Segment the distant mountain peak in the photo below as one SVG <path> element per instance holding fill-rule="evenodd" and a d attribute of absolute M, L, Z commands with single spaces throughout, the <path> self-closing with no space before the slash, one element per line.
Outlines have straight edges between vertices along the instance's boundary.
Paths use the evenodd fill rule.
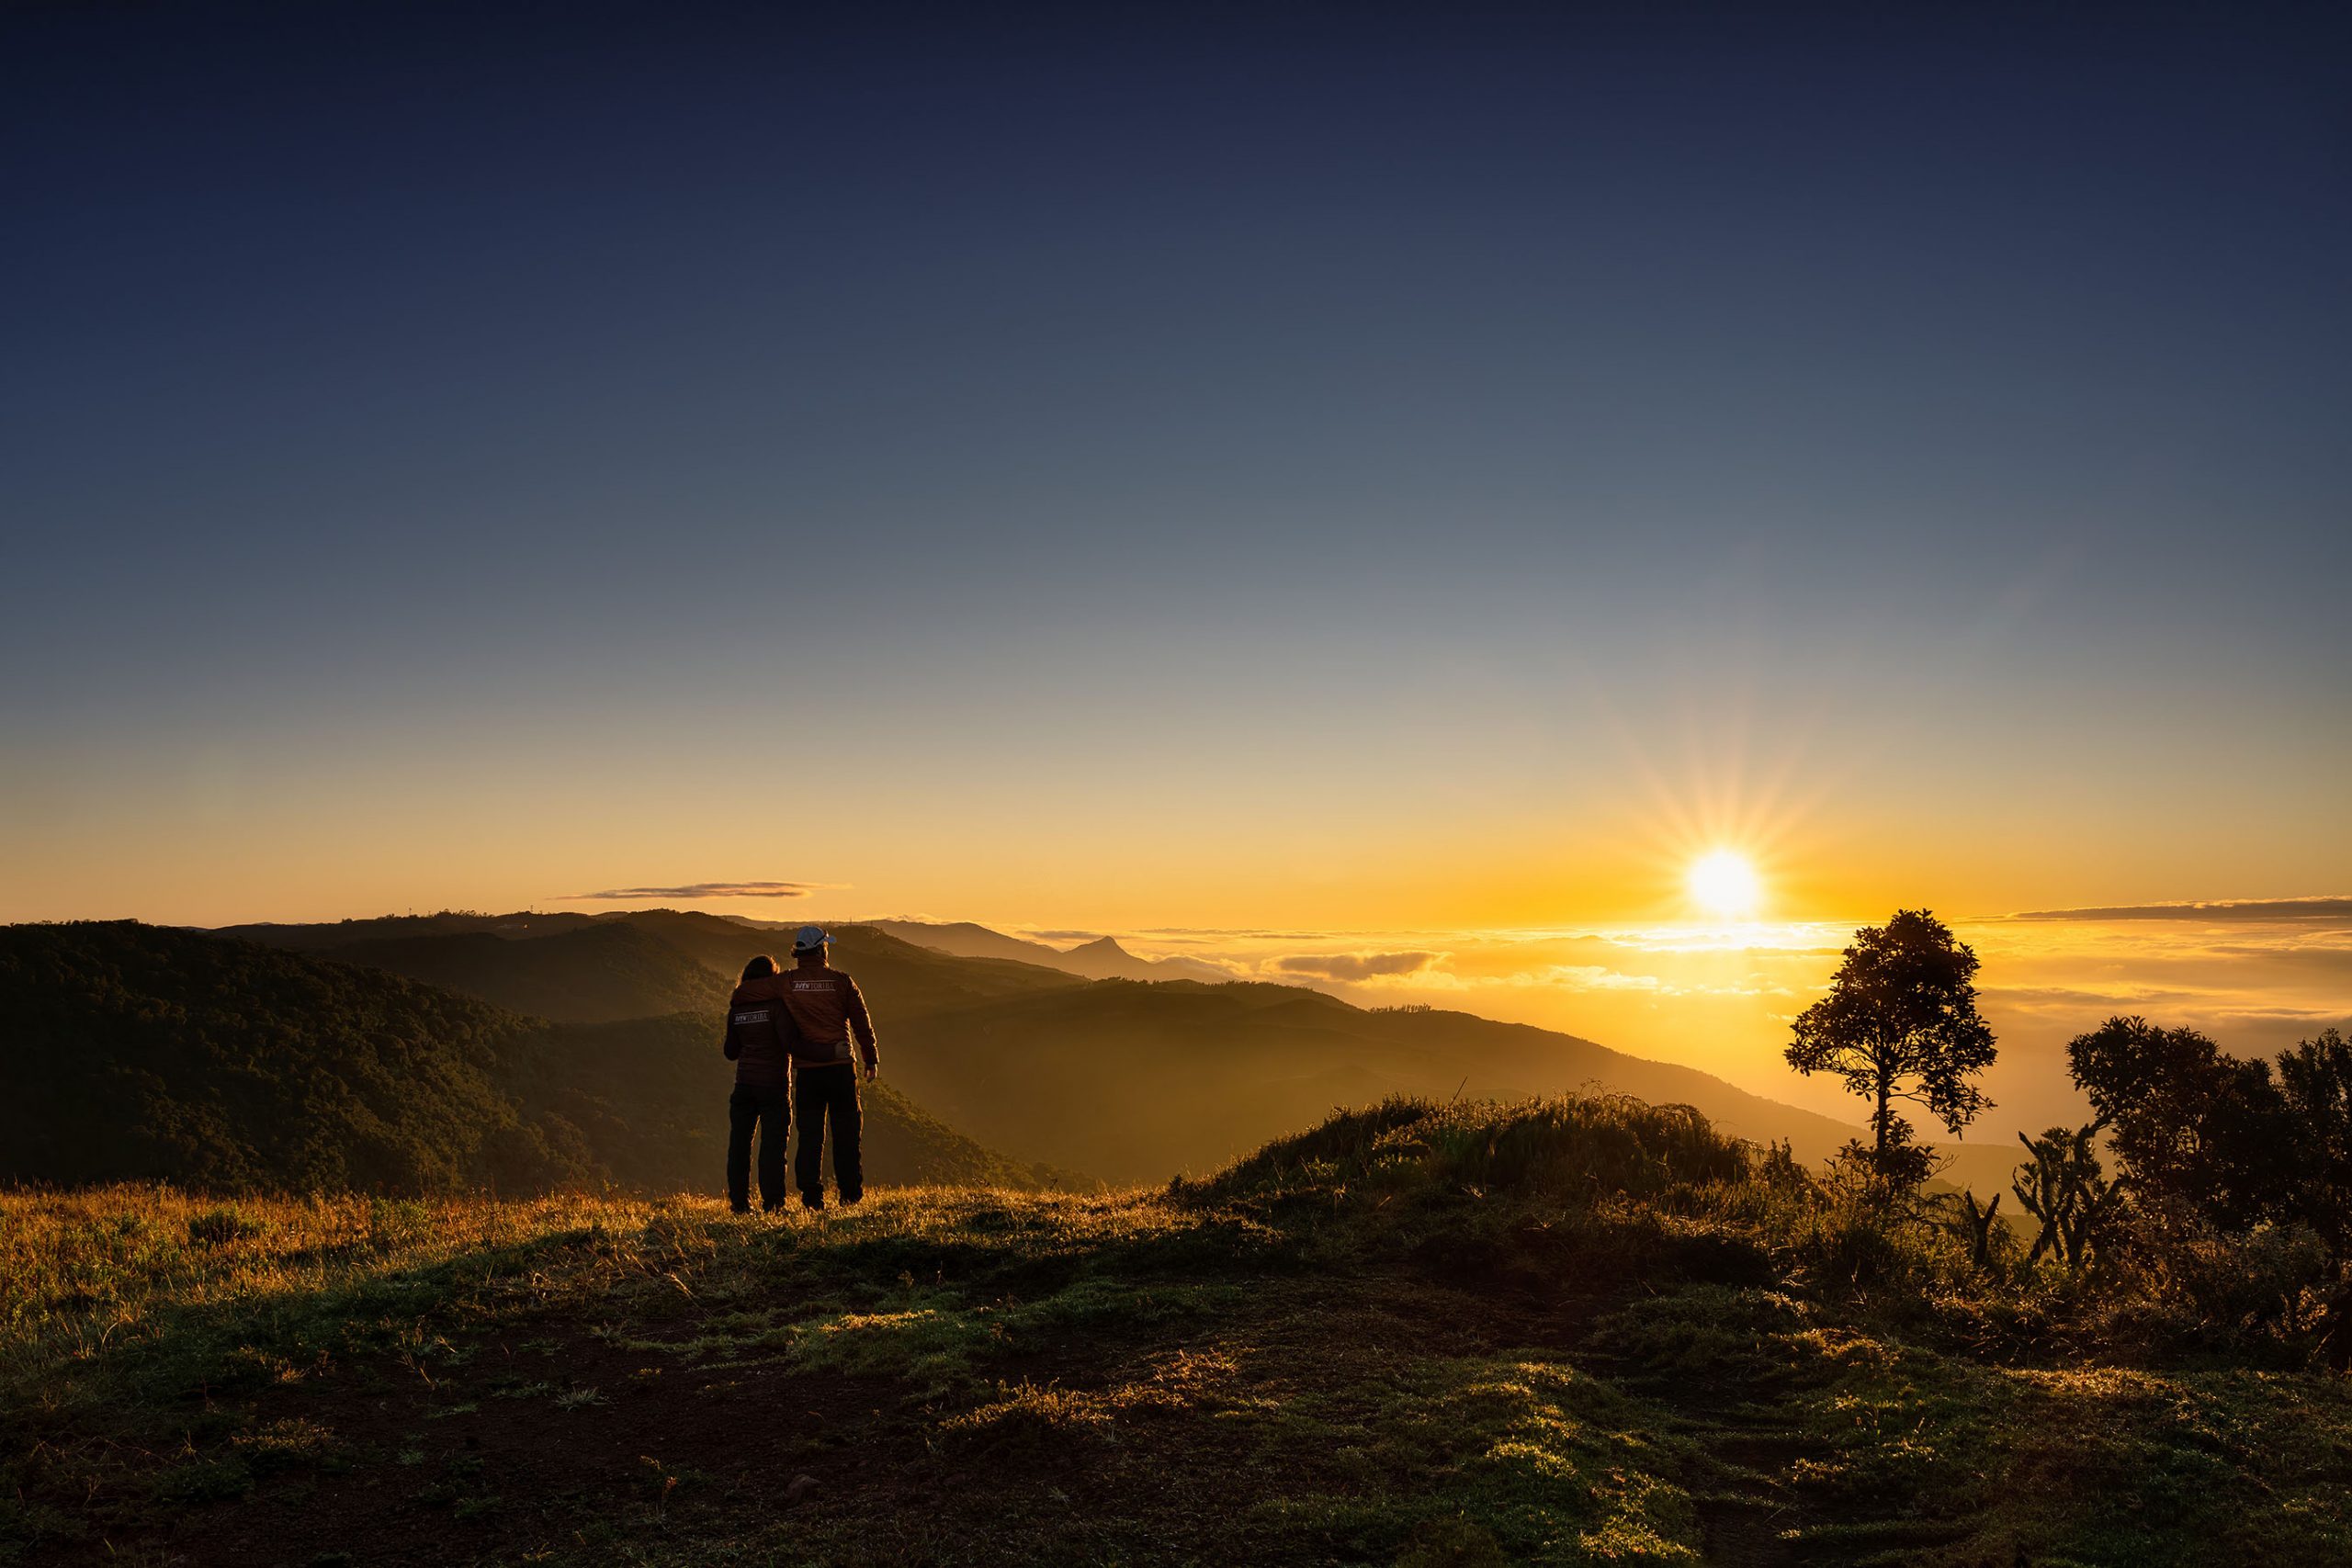
<path fill-rule="evenodd" d="M 1065 953 L 1074 955 L 1080 954 L 1107 957 L 1131 958 L 1135 956 L 1123 947 L 1114 937 L 1106 935 L 1065 950 Z"/>

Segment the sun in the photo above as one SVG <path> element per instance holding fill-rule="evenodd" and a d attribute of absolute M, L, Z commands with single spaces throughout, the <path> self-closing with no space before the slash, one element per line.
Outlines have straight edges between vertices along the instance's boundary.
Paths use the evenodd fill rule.
<path fill-rule="evenodd" d="M 1705 854 L 1691 864 L 1687 874 L 1687 888 L 1692 899 L 1710 914 L 1724 919 L 1743 919 L 1753 913 L 1760 900 L 1761 884 L 1752 863 L 1744 854 L 1730 849 L 1716 849 Z"/>

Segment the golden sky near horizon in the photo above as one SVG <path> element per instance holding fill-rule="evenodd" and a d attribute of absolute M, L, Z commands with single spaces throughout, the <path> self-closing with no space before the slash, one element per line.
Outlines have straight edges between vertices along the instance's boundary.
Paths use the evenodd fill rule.
<path fill-rule="evenodd" d="M 1089 749 L 1080 715 L 978 748 L 965 726 L 927 732 L 844 701 L 820 708 L 856 763 L 837 772 L 797 769 L 772 747 L 726 768 L 691 762 L 695 724 L 670 714 L 571 729 L 526 718 L 501 733 L 447 724 L 354 734 L 19 752 L 0 780 L 0 919 L 131 917 L 182 923 L 339 918 L 407 908 L 554 907 L 605 889 L 774 880 L 825 888 L 829 906 L 1115 931 L 1161 925 L 1511 928 L 1688 919 L 1689 866 L 1723 849 L 1757 867 L 1761 917 L 1852 921 L 1909 905 L 1971 919 L 2041 908 L 2335 894 L 2352 886 L 2352 818 L 2328 766 L 2219 767 L 2209 751 L 2114 777 L 2042 750 L 2034 775 L 2016 777 L 1969 732 L 1665 763 L 1657 737 L 1555 709 L 1510 713 L 1491 703 L 1447 726 L 1317 736 L 1329 715 L 1295 721 L 1238 700 L 1221 731 L 1173 714 L 1145 747 Z M 2302 745 L 2324 763 L 2343 738 L 2312 733 Z M 739 900 L 722 907 L 752 914 L 789 900 Z M 1204 756 L 1186 740 L 1223 740 L 1222 757 Z M 730 717 L 715 712 L 706 733 L 724 738 Z M 1867 706 L 1838 728 L 1870 727 Z"/>
<path fill-rule="evenodd" d="M 1103 931 L 1147 955 L 1185 955 L 1239 976 L 1316 986 L 1369 1006 L 1416 1000 L 1564 1031 L 1625 1051 L 1713 1071 L 1753 1091 L 1842 1117 L 1851 1111 L 1832 1081 L 1797 1079 L 1779 1059 L 1790 1020 L 1823 987 L 1852 928 L 1906 906 L 1936 908 L 1981 953 L 1985 1006 L 2005 1050 L 1987 1083 L 2000 1107 L 1976 1136 L 2041 1127 L 2077 1111 L 2064 1081 L 2063 1040 L 2117 1010 L 2199 1025 L 2235 1050 L 2271 1050 L 2352 1019 L 2352 904 L 2306 905 L 2266 919 L 2239 915 L 2016 919 L 2028 911 L 2173 903 L 2177 892 L 2291 899 L 2326 893 L 2282 870 L 2251 886 L 2263 845 L 2221 835 L 2236 882 L 2198 869 L 2212 845 L 2184 841 L 2165 856 L 2097 857 L 2097 833 L 2076 833 L 2070 861 L 2053 836 L 1962 838 L 1734 785 L 1636 791 L 1566 826 L 1473 810 L 1375 811 L 1342 792 L 1325 812 L 1282 812 L 1261 781 L 1192 811 L 1033 801 L 1033 818 L 979 810 L 966 791 L 925 815 L 929 776 L 837 790 L 772 844 L 709 826 L 742 813 L 737 791 L 675 780 L 628 798 L 628 815 L 551 789 L 486 790 L 461 814 L 395 795 L 356 826 L 285 785 L 247 789 L 224 769 L 208 805 L 109 834 L 103 850 L 62 837 L 15 845 L 4 911 L 10 919 L 121 918 L 209 925 L 254 919 L 323 919 L 435 908 L 694 907 L 766 919 L 879 917 L 967 919 L 1063 943 Z M 707 884 L 797 884 L 795 897 L 704 897 Z M 1719 883 L 1754 876 L 1726 908 Z"/>

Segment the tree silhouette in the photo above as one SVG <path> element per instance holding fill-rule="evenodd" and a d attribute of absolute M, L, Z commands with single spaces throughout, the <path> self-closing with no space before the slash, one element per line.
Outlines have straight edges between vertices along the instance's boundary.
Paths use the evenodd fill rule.
<path fill-rule="evenodd" d="M 1847 950 L 1828 995 L 1798 1016 L 1785 1057 L 1801 1074 L 1831 1071 L 1844 1077 L 1849 1091 L 1873 1100 L 1871 1160 L 1890 1181 L 1917 1177 L 1917 1168 L 1909 1122 L 1894 1108 L 1898 1100 L 1922 1104 L 1955 1134 L 1992 1103 L 1969 1079 L 1993 1062 L 1996 1054 L 1992 1031 L 1978 1013 L 1973 978 L 1980 961 L 1926 910 L 1901 910 L 1883 926 L 1862 929 Z"/>
<path fill-rule="evenodd" d="M 2294 1156 L 2291 1179 L 2293 1209 L 2327 1243 L 2332 1260 L 2339 1266 L 2352 1260 L 2352 1043 L 2332 1029 L 2280 1055 L 2278 1066 L 2279 1087 L 2293 1130 Z"/>
<path fill-rule="evenodd" d="M 2278 1065 L 2279 1088 L 2294 1131 L 2295 1154 L 2290 1183 L 2293 1209 L 2324 1238 L 2335 1276 L 2321 1327 L 2323 1354 L 2330 1366 L 2340 1374 L 2352 1366 L 2352 1280 L 2346 1280 L 2346 1264 L 2352 1264 L 2352 1044 L 2332 1028 L 2280 1055 Z"/>
<path fill-rule="evenodd" d="M 2103 1121 L 2112 1125 L 2112 1146 L 2135 1190 L 2135 1204 L 2167 1226 L 2194 1219 L 2235 1231 L 2274 1213 L 2287 1195 L 2296 1130 L 2267 1062 L 2232 1057 L 2197 1030 L 2160 1028 L 2138 1017 L 2118 1016 L 2068 1043 L 2070 1072 Z"/>
<path fill-rule="evenodd" d="M 2122 1182 L 2108 1180 L 2093 1143 L 2102 1125 L 2095 1122 L 2071 1133 L 2063 1126 L 2049 1128 L 2039 1140 L 2018 1134 L 2032 1160 L 2017 1168 L 2012 1190 L 2026 1212 L 2041 1223 L 2028 1257 L 2029 1265 L 2039 1260 L 2045 1252 L 2053 1251 L 2070 1267 L 2080 1267 L 2110 1222 L 2124 1190 Z"/>

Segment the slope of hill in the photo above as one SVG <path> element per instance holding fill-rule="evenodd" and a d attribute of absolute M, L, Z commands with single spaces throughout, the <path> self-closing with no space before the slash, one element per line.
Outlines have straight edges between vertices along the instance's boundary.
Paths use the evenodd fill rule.
<path fill-rule="evenodd" d="M 445 989 L 481 998 L 510 1010 L 563 1022 L 602 1021 L 695 1010 L 711 1016 L 725 1006 L 729 988 L 728 978 L 640 925 L 616 922 L 584 925 L 520 941 L 481 931 L 377 939 L 310 950 L 324 957 L 397 974 Z"/>
<path fill-rule="evenodd" d="M 989 1144 L 1116 1180 L 1152 1180 L 1172 1170 L 1204 1170 L 1341 1105 L 1363 1104 L 1393 1094 L 1500 1099 L 1599 1088 L 1660 1102 L 1690 1103 L 1744 1137 L 1790 1140 L 1801 1158 L 1823 1158 L 1854 1134 L 1849 1125 L 1759 1098 L 1697 1070 L 1632 1057 L 1577 1037 L 1446 1011 L 1371 1012 L 1318 992 L 1275 985 L 1106 982 L 901 1018 L 891 1026 L 891 1072 L 918 1098 Z"/>
<path fill-rule="evenodd" d="M 486 1182 L 525 1187 L 588 1175 L 582 1150 L 520 1116 L 497 1082 L 503 1055 L 524 1030 L 521 1021 L 487 1005 L 379 973 L 317 963 L 258 946 L 125 923 L 0 927 L 0 1178 L 52 1182 L 161 1179 L 212 1189 L 292 1188 L 431 1190 Z"/>
<path fill-rule="evenodd" d="M 1120 1181 L 1158 1181 L 1179 1170 L 1204 1170 L 1335 1108 L 1396 1094 L 1507 1098 L 1600 1087 L 1660 1102 L 1689 1102 L 1744 1137 L 1789 1140 L 1801 1158 L 1819 1160 L 1856 1134 L 1853 1126 L 1764 1099 L 1698 1070 L 1637 1058 L 1573 1036 L 1442 1010 L 1367 1010 L 1317 991 L 1272 984 L 1084 982 L 1058 971 L 993 957 L 959 957 L 869 926 L 834 925 L 836 962 L 857 976 L 880 1023 L 888 1077 L 956 1127 L 1013 1157 Z M 563 992 L 572 1017 L 610 1020 L 666 1010 L 701 986 L 714 1010 L 747 955 L 776 945 L 772 934 L 717 916 L 662 911 L 560 918 L 553 935 L 530 935 L 530 916 L 475 916 L 476 929 L 322 947 L 328 955 L 361 962 L 382 960 L 509 1006 Z M 1962 1174 L 1985 1192 L 2002 1188 L 2012 1156 L 1971 1149 L 1977 1165 Z M 280 940 L 316 946 L 340 927 L 276 928 Z M 631 967 L 599 967 L 600 942 L 628 947 Z"/>
<path fill-rule="evenodd" d="M 1072 989 L 1080 984 L 1076 978 L 1052 969 L 998 960 L 960 958 L 919 946 L 865 926 L 834 926 L 836 959 L 856 975 L 862 986 L 889 1000 L 888 1005 L 899 1014 L 929 1012 L 1010 997 Z M 747 939 L 747 928 L 735 921 L 696 913 L 656 910 L 605 917 L 639 925 L 732 979 L 751 953 L 766 952 L 789 964 L 788 944 Z"/>
<path fill-rule="evenodd" d="M 54 1183 L 158 1179 L 213 1190 L 334 1190 L 426 1192 L 488 1183 L 508 1190 L 605 1179 L 662 1190 L 714 1187 L 719 1179 L 729 1068 L 717 1051 L 714 1010 L 593 1025 L 547 1023 L 381 972 L 279 948 L 128 923 L 0 927 L 0 1179 Z M 952 1130 L 889 1086 L 874 1085 L 866 1097 L 870 1179 L 1031 1185 L 1054 1175 L 1000 1156 Z M 476 932 L 357 943 L 410 961 L 420 942 L 478 957 Z M 608 934 L 597 928 L 544 941 L 593 940 L 568 952 L 593 957 Z M 545 977 L 531 942 L 512 943 L 526 976 Z"/>
<path fill-rule="evenodd" d="M 527 1014 L 567 1021 L 604 1022 L 701 1008 L 716 1015 L 748 957 L 763 952 L 789 963 L 784 945 L 765 929 L 697 912 L 655 909 L 603 915 L 452 914 L 306 925 L 247 926 L 212 932 L 400 974 Z M 1008 962 L 960 959 L 863 927 L 841 927 L 838 952 L 869 990 L 887 996 L 893 1011 L 918 1014 L 1027 992 L 1073 987 L 1079 980 L 1059 971 Z"/>
<path fill-rule="evenodd" d="M 859 929 L 877 931 L 911 943 L 960 957 L 1001 959 L 1054 968 L 1088 979 L 1118 978 L 1150 981 L 1193 979 L 1220 982 L 1232 977 L 1213 965 L 1180 957 L 1148 960 L 1129 953 L 1114 938 L 1105 936 L 1066 949 L 1007 935 L 971 922 L 933 922 L 884 919 L 853 922 Z"/>
<path fill-rule="evenodd" d="M 511 939 L 558 934 L 596 924 L 601 917 L 573 912 L 495 914 L 445 910 L 423 916 L 389 916 L 311 923 L 260 922 L 214 929 L 209 933 L 295 951 L 314 952 L 365 942 L 478 933 Z"/>
<path fill-rule="evenodd" d="M 1198 961 L 1181 958 L 1148 960 L 1129 953 L 1114 938 L 1104 936 L 1061 952 L 1057 965 L 1091 979 L 1122 979 L 1149 981 L 1189 979 L 1223 983 L 1232 976 Z"/>
<path fill-rule="evenodd" d="M 2038 1568 L 2320 1567 L 2352 1551 L 2352 1405 L 2299 1332 L 2276 1325 L 2109 1338 L 2093 1289 L 2007 1250 L 1987 1272 L 1949 1230 L 1850 1206 L 1684 1114 L 1607 1100 L 1501 1108 L 1385 1104 L 1290 1136 L 1204 1183 L 1098 1198 L 899 1189 L 854 1213 L 731 1219 L 712 1200 L 196 1203 L 146 1188 L 1 1196 L 0 1558 L 67 1565 L 647 1563 L 1262 1564 L 1489 1568 L 1514 1562 Z M 2118 1321 L 2135 1331 L 2178 1311 L 2150 1301 Z"/>
<path fill-rule="evenodd" d="M 876 919 L 854 922 L 916 945 L 960 957 L 995 959 L 1057 968 L 1062 951 L 1041 942 L 1013 937 L 973 922 L 932 922 L 893 919 Z M 765 926 L 771 922 L 745 922 Z"/>
<path fill-rule="evenodd" d="M 634 1190 L 659 1192 L 710 1189 L 722 1168 L 728 1133 L 722 1111 L 729 1070 L 717 1053 L 712 1016 L 705 1011 L 616 1022 L 537 1030 L 523 1037 L 507 1055 L 503 1077 L 528 1113 L 576 1128 L 613 1179 Z M 863 1085 L 865 1165 L 874 1182 L 1027 1187 L 1039 1185 L 1091 1186 L 1086 1179 L 1004 1157 L 964 1136 L 926 1111 L 888 1081 Z"/>

